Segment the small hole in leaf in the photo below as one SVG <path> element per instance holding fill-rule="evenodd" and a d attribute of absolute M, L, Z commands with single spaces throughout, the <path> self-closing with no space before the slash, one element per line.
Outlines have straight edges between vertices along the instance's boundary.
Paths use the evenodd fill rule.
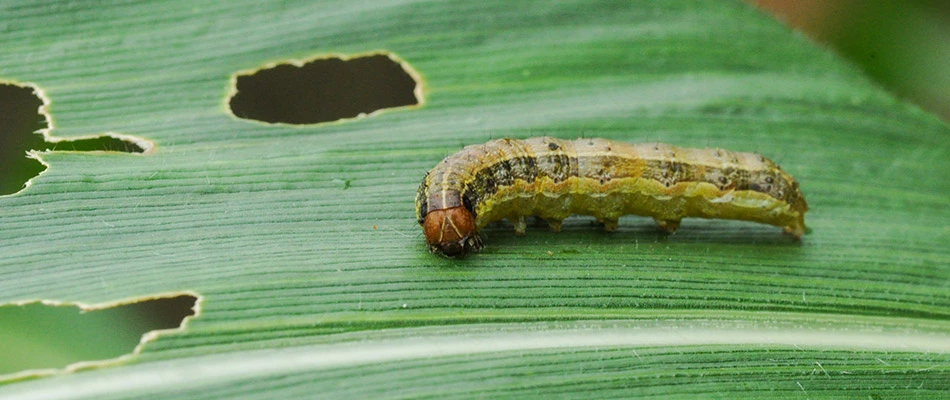
<path fill-rule="evenodd" d="M 152 298 L 128 304 L 101 309 L 82 309 L 72 305 L 49 305 L 38 302 L 19 305 L 0 306 L 0 381 L 16 377 L 17 372 L 42 369 L 59 369 L 78 362 L 108 360 L 127 354 L 133 353 L 143 340 L 143 335 L 152 331 L 179 328 L 187 317 L 195 314 L 197 297 L 189 294 L 182 294 L 169 297 Z"/>
<path fill-rule="evenodd" d="M 407 64 L 388 54 L 370 54 L 351 58 L 343 57 L 317 58 L 304 63 L 284 63 L 237 75 L 229 102 L 231 110 L 236 117 L 272 123 L 303 124 L 312 124 L 356 117 L 384 109 L 418 105 L 422 103 L 420 78 Z"/>
<path fill-rule="evenodd" d="M 57 138 L 47 140 L 42 133 L 50 129 L 48 117 L 45 113 L 46 103 L 37 88 L 27 85 L 0 83 L 0 195 L 12 194 L 24 188 L 26 183 L 46 169 L 41 162 L 26 155 L 30 151 L 103 151 L 112 152 L 143 153 L 151 149 L 151 144 L 141 139 L 117 135 L 105 135 L 70 140 Z"/>
<path fill-rule="evenodd" d="M 46 149 L 54 151 L 102 151 L 113 152 L 142 153 L 146 151 L 141 146 L 133 142 L 110 136 L 101 136 L 96 138 L 80 139 L 54 142 L 46 144 Z"/>

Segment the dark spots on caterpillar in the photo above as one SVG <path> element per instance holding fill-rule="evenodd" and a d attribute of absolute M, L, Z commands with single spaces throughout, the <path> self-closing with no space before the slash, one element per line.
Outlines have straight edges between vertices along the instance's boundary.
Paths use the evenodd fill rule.
<path fill-rule="evenodd" d="M 559 183 L 564 181 L 576 174 L 575 170 L 572 176 L 572 158 L 565 154 L 561 153 L 558 153 L 549 155 L 551 168 L 550 177 L 554 182 Z M 576 165 L 577 161 L 573 158 L 573 165 Z"/>
<path fill-rule="evenodd" d="M 598 169 L 597 173 L 596 171 L 596 176 L 600 184 L 601 185 L 605 185 L 606 183 L 610 178 L 609 179 L 609 174 L 606 170 L 602 169 Z"/>
<path fill-rule="evenodd" d="M 668 187 L 670 186 L 669 179 L 669 162 L 662 159 L 655 159 L 651 160 L 646 160 L 647 168 L 644 169 L 640 178 L 652 180 L 662 183 Z"/>
<path fill-rule="evenodd" d="M 719 176 L 718 181 L 720 185 L 720 188 L 723 188 L 728 185 L 729 181 L 727 177 L 723 176 Z"/>
<path fill-rule="evenodd" d="M 568 157 L 567 161 L 568 165 L 568 175 L 571 176 L 578 176 L 578 158 L 576 157 Z"/>
<path fill-rule="evenodd" d="M 419 209 L 417 217 L 417 223 L 422 224 L 426 215 L 428 211 L 428 202 L 423 195 L 421 200 L 417 198 L 417 204 L 419 205 Z M 419 191 L 422 193 L 422 190 Z"/>
<path fill-rule="evenodd" d="M 480 199 L 494 194 L 497 189 L 497 184 L 492 166 L 487 167 L 482 169 L 477 173 L 475 178 L 465 189 L 466 193 L 474 193 L 477 199 Z"/>
<path fill-rule="evenodd" d="M 537 161 L 535 157 L 529 157 L 523 157 L 523 162 L 525 166 L 526 175 L 530 177 L 529 182 L 533 182 L 536 179 L 538 171 L 537 170 Z"/>
<path fill-rule="evenodd" d="M 419 216 L 424 218 L 424 213 L 427 211 L 427 201 L 428 185 L 429 181 L 428 177 L 429 175 L 427 172 L 421 183 L 417 192 L 416 199 L 416 204 L 420 206 L 420 210 L 423 214 Z"/>
<path fill-rule="evenodd" d="M 475 209 L 475 205 L 478 202 L 473 197 L 474 194 L 470 194 L 462 197 L 463 206 L 474 216 L 476 215 Z"/>
<path fill-rule="evenodd" d="M 536 161 L 534 157 L 528 156 L 523 156 L 521 157 L 516 157 L 508 160 L 510 167 L 511 175 L 513 179 L 519 179 L 531 183 L 536 179 L 537 175 Z"/>
<path fill-rule="evenodd" d="M 230 79 L 229 109 L 234 116 L 243 119 L 272 123 L 301 124 L 313 124 L 368 116 L 387 109 L 406 109 L 424 104 L 421 76 L 406 62 L 388 51 L 350 56 L 344 55 L 321 56 L 305 60 L 290 60 L 276 64 L 268 64 L 254 70 L 238 72 Z"/>
<path fill-rule="evenodd" d="M 759 182 L 759 176 L 746 170 L 737 170 L 734 176 L 735 190 L 751 190 L 750 187 L 753 184 Z"/>
<path fill-rule="evenodd" d="M 761 172 L 756 175 L 749 177 L 749 183 L 746 189 L 767 194 L 772 197 L 778 199 L 785 200 L 783 195 L 785 191 L 783 187 L 786 183 L 785 180 L 775 176 L 770 172 Z"/>
<path fill-rule="evenodd" d="M 558 144 L 551 142 L 547 144 L 549 150 L 554 151 L 559 150 L 560 148 L 560 146 Z"/>
<path fill-rule="evenodd" d="M 502 186 L 510 185 L 514 181 L 514 177 L 512 175 L 512 170 L 511 163 L 507 160 L 501 160 L 496 164 L 492 167 L 494 178 L 494 184 Z"/>
<path fill-rule="evenodd" d="M 661 162 L 661 167 L 662 169 L 658 171 L 659 173 L 657 179 L 662 183 L 668 188 L 675 184 L 675 180 L 670 167 L 670 163 L 666 162 Z"/>

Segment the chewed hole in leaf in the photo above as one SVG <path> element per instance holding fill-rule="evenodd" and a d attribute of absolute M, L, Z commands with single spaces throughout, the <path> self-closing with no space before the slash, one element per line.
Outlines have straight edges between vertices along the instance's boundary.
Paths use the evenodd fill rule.
<path fill-rule="evenodd" d="M 42 172 L 46 168 L 37 160 L 26 157 L 28 150 L 40 149 L 46 145 L 43 136 L 35 132 L 47 128 L 47 122 L 44 116 L 39 113 L 39 108 L 43 105 L 43 101 L 35 95 L 32 88 L 0 83 L 0 195 L 15 193 L 24 187 L 27 181 Z"/>
<path fill-rule="evenodd" d="M 195 315 L 197 297 L 190 294 L 178 294 L 165 297 L 149 298 L 131 303 L 101 309 L 71 305 L 52 305 L 41 302 L 0 306 L 0 382 L 15 377 L 33 369 L 36 375 L 42 375 L 81 362 L 108 361 L 117 357 L 136 352 L 139 345 L 154 339 L 154 331 L 178 328 L 182 325 L 186 317 Z"/>
<path fill-rule="evenodd" d="M 108 134 L 74 139 L 54 138 L 43 134 L 51 129 L 49 116 L 46 112 L 47 102 L 35 86 L 6 83 L 0 83 L 0 196 L 15 193 L 24 188 L 27 182 L 45 170 L 45 166 L 38 160 L 27 156 L 29 151 L 94 151 L 136 153 L 144 153 L 152 148 L 151 143 L 145 140 L 125 135 Z"/>
<path fill-rule="evenodd" d="M 72 140 L 47 143 L 46 150 L 59 151 L 101 151 L 114 152 L 137 153 L 144 153 L 146 149 L 134 142 L 111 136 L 101 136 L 93 138 Z"/>
<path fill-rule="evenodd" d="M 232 95 L 229 101 L 231 111 L 236 117 L 272 123 L 312 124 L 356 117 L 384 109 L 422 105 L 421 80 L 407 63 L 388 53 L 347 57 L 341 56 L 318 58 L 303 62 L 292 62 L 269 65 L 257 70 L 237 74 L 232 81 Z"/>

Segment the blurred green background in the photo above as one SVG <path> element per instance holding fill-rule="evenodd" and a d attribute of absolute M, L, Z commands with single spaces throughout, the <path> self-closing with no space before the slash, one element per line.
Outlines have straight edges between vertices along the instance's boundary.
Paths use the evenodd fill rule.
<path fill-rule="evenodd" d="M 747 0 L 844 57 L 850 60 L 891 92 L 938 115 L 945 121 L 950 121 L 950 0 Z"/>
<path fill-rule="evenodd" d="M 950 40 L 950 2 L 936 0 L 890 1 L 843 0 L 835 1 L 810 0 L 750 0 L 753 4 L 770 13 L 856 64 L 890 91 L 950 121 Z M 155 302 L 142 306 L 126 306 L 81 315 L 76 307 L 55 307 L 33 304 L 22 306 L 9 305 L 0 307 L 0 375 L 30 368 L 58 368 L 77 361 L 106 359 L 130 352 L 145 331 L 176 326 L 184 312 L 181 306 L 190 304 L 179 302 Z M 23 89 L 0 92 L 0 194 L 12 193 L 43 169 L 37 161 L 25 158 L 25 150 L 46 148 L 41 137 L 33 132 L 46 124 L 35 112 L 38 102 L 21 102 Z"/>

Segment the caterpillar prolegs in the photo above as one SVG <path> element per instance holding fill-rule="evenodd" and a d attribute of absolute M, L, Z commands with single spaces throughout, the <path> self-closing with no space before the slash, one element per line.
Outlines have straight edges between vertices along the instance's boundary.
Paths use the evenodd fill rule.
<path fill-rule="evenodd" d="M 525 234 L 525 217 L 533 215 L 546 220 L 554 231 L 559 231 L 562 220 L 573 214 L 593 215 L 608 231 L 616 229 L 620 215 L 631 214 L 653 217 L 661 229 L 673 233 L 683 217 L 693 217 L 748 220 L 782 227 L 789 234 L 799 237 L 805 232 L 804 219 L 807 205 L 796 181 L 773 162 L 758 154 L 715 149 L 689 149 L 658 143 L 631 144 L 603 139 L 564 140 L 546 136 L 521 140 L 501 139 L 467 147 L 443 160 L 428 173 L 419 188 L 416 199 L 416 213 L 431 252 L 452 257 L 479 250 L 483 245 L 477 231 L 491 222 L 507 218 L 514 223 L 516 234 Z"/>

